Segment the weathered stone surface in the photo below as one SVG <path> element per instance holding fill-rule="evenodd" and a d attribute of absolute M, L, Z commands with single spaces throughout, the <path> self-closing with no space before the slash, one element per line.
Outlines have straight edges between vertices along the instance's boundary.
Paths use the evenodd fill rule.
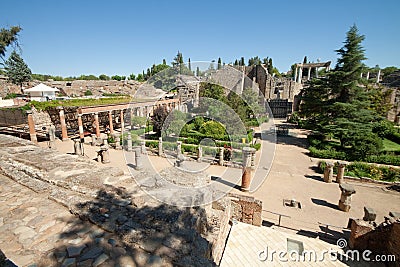
<path fill-rule="evenodd" d="M 103 263 L 108 259 L 109 259 L 109 256 L 103 253 L 104 254 L 102 254 L 96 258 L 94 262 L 93 263 L 93 267 L 96 267 Z"/>
<path fill-rule="evenodd" d="M 89 259 L 94 259 L 100 255 L 103 251 L 100 247 L 92 247 L 87 251 L 80 257 L 80 261 L 83 261 Z"/>
<path fill-rule="evenodd" d="M 368 207 L 364 207 L 364 215 L 363 220 L 366 221 L 375 221 L 376 217 L 376 213 L 372 208 Z"/>
<path fill-rule="evenodd" d="M 61 266 L 61 267 L 65 267 L 74 266 L 76 262 L 76 259 L 74 258 L 66 258 L 63 262 Z"/>
<path fill-rule="evenodd" d="M 71 246 L 67 247 L 67 249 L 68 257 L 73 258 L 71 257 L 76 257 L 80 255 L 82 251 L 85 247 L 85 245 L 82 245 L 78 246 Z"/>

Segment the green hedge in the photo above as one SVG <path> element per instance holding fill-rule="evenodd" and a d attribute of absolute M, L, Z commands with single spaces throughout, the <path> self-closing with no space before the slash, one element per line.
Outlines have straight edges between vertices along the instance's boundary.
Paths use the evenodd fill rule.
<path fill-rule="evenodd" d="M 309 147 L 310 155 L 313 157 L 320 158 L 333 159 L 346 160 L 346 154 L 347 153 L 333 150 L 320 150 L 312 146 Z"/>
<path fill-rule="evenodd" d="M 400 156 L 392 155 L 371 155 L 366 158 L 366 161 L 372 163 L 377 163 L 391 165 L 400 166 Z"/>

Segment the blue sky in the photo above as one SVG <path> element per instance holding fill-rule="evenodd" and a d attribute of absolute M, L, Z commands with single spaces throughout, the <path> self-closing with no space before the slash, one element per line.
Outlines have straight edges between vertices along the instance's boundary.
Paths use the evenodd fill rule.
<path fill-rule="evenodd" d="M 253 56 L 272 57 L 274 65 L 281 71 L 287 71 L 293 63 L 302 61 L 305 55 L 312 61 L 335 61 L 337 57 L 334 50 L 341 47 L 347 30 L 355 23 L 366 38 L 363 44 L 368 59 L 365 63 L 370 66 L 400 66 L 400 0 L 379 1 L 345 0 L 323 1 L 255 1 L 187 1 L 156 1 L 152 0 L 140 1 L 74 1 L 38 1 L 7 0 L 2 2 L 0 12 L 0 28 L 19 24 L 23 29 L 19 38 L 23 57 L 34 73 L 68 76 L 77 76 L 81 74 L 114 74 L 127 75 L 140 72 L 155 63 L 161 63 L 164 57 L 170 63 L 178 50 L 182 52 L 185 60 L 190 57 L 192 61 L 211 61 L 221 57 L 224 62 L 229 63 L 242 56 L 247 59 Z"/>

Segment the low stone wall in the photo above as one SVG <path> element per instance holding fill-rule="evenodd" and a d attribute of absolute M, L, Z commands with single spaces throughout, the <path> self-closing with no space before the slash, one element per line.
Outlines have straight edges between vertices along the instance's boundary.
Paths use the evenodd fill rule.
<path fill-rule="evenodd" d="M 212 256 L 215 263 L 218 264 L 220 263 L 225 247 L 226 241 L 228 237 L 231 225 L 229 224 L 231 217 L 231 202 L 229 198 L 224 198 L 221 200 L 219 200 L 212 203 L 212 208 L 215 210 L 220 211 L 219 222 L 220 226 L 218 234 L 216 238 L 213 242 L 212 251 Z"/>
<path fill-rule="evenodd" d="M 351 221 L 351 232 L 349 245 L 351 249 L 355 249 L 360 251 L 369 250 L 375 255 L 394 255 L 397 261 L 398 262 L 386 262 L 387 266 L 399 266 L 398 264 L 400 257 L 400 218 L 387 217 L 387 221 L 377 226 L 374 222 L 370 223 L 359 219 Z"/>
<path fill-rule="evenodd" d="M 253 197 L 240 195 L 236 194 L 228 194 L 232 202 L 232 218 L 238 221 L 257 226 L 262 226 L 262 219 L 261 215 L 262 209 L 262 201 L 258 200 Z"/>

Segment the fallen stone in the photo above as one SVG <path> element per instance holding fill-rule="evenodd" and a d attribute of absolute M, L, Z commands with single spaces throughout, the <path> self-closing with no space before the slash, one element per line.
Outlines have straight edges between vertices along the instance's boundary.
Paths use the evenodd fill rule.
<path fill-rule="evenodd" d="M 116 244 L 117 243 L 115 239 L 110 238 L 108 241 L 108 243 L 114 247 Z"/>
<path fill-rule="evenodd" d="M 93 267 L 96 267 L 105 262 L 109 257 L 109 256 L 103 253 L 104 254 L 102 254 L 96 258 L 96 259 L 93 263 Z"/>
<path fill-rule="evenodd" d="M 76 261 L 76 259 L 74 258 L 66 258 L 63 262 L 61 266 L 61 267 L 65 267 L 74 266 Z"/>
<path fill-rule="evenodd" d="M 85 247 L 85 245 L 80 245 L 82 246 L 71 246 L 67 248 L 68 257 L 73 258 L 71 257 L 76 257 L 80 255 L 82 251 Z"/>
<path fill-rule="evenodd" d="M 80 257 L 80 261 L 83 261 L 89 259 L 94 259 L 100 255 L 103 251 L 101 248 L 97 247 L 93 247 L 86 252 Z"/>

